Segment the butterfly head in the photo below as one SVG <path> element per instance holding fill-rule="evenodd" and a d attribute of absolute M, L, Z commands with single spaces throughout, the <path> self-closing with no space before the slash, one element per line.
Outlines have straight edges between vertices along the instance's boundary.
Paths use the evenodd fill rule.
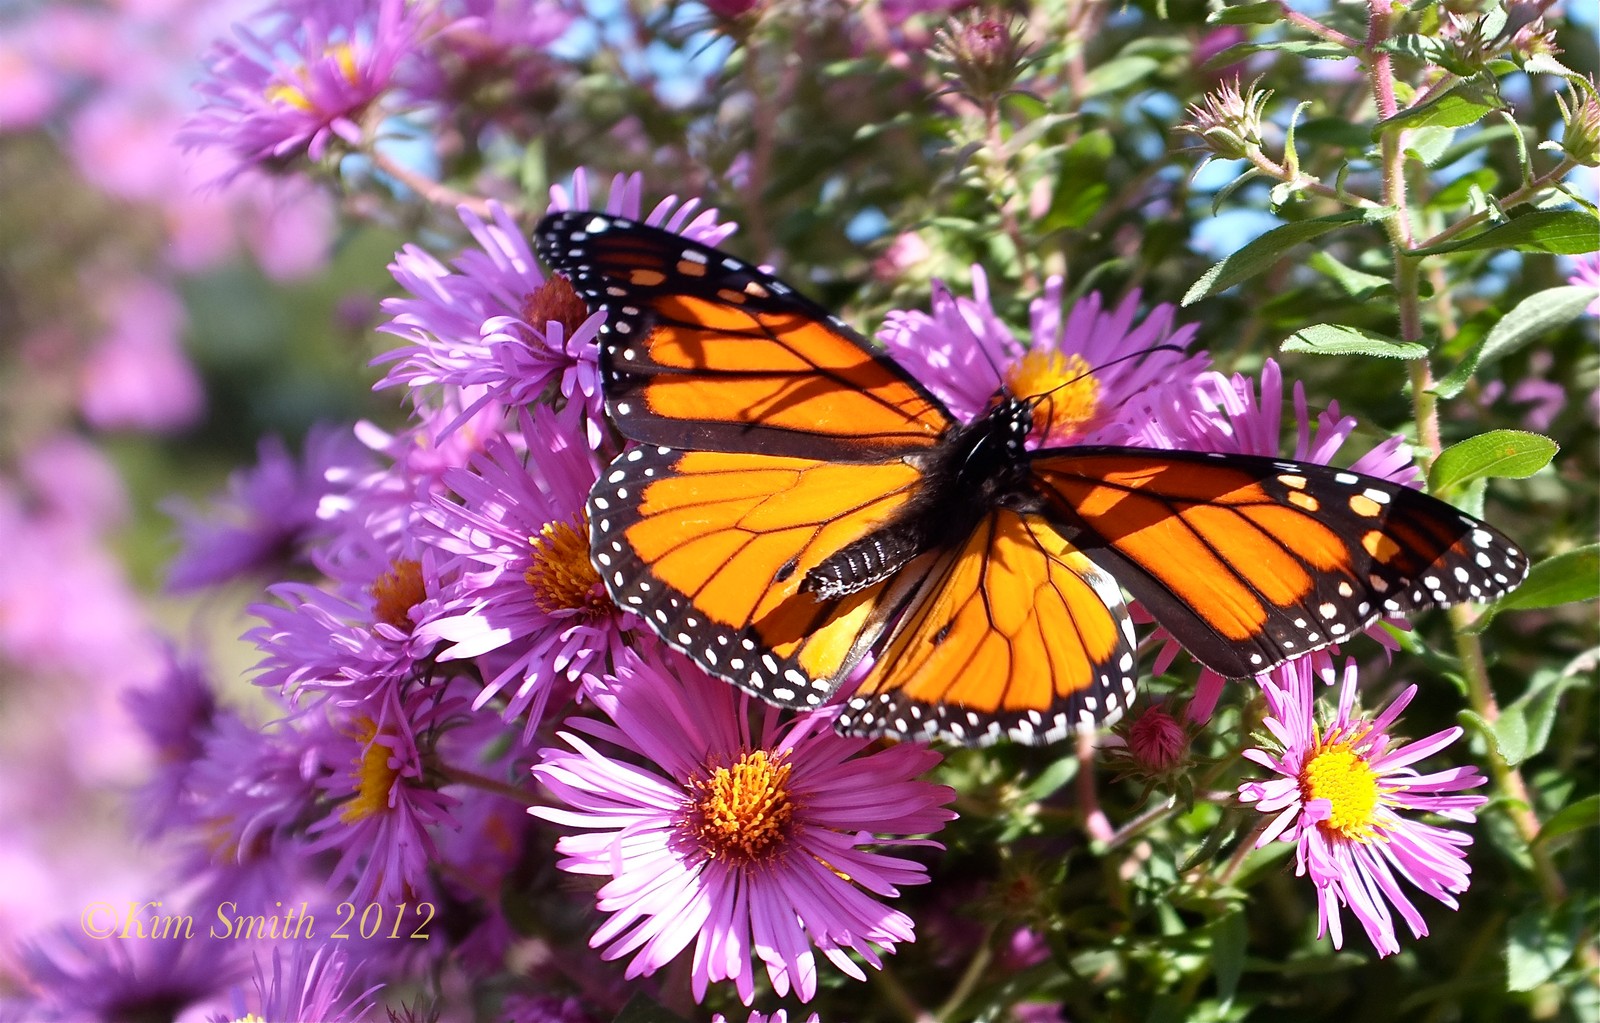
<path fill-rule="evenodd" d="M 1033 424 L 1044 444 L 1063 444 L 1093 429 L 1101 414 L 1101 382 L 1089 364 L 1080 355 L 1036 348 L 1027 353 L 1011 367 L 1006 376 L 1005 392 L 1014 400 L 1026 403 L 1032 411 Z"/>

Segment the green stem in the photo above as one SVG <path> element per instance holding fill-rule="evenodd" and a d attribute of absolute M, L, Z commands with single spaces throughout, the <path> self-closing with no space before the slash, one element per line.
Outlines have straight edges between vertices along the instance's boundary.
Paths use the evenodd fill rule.
<path fill-rule="evenodd" d="M 990 924 L 986 929 L 984 935 L 966 969 L 948 997 L 935 1014 L 937 1020 L 957 1020 L 956 1013 L 986 975 L 993 958 L 992 947 L 998 924 Z"/>
<path fill-rule="evenodd" d="M 1420 259 L 1409 254 L 1414 247 L 1405 174 L 1404 129 L 1390 129 L 1380 138 L 1385 202 L 1395 210 L 1385 223 L 1394 252 L 1394 284 L 1398 300 L 1400 337 L 1404 341 L 1423 342 L 1424 333 L 1420 287 Z M 1519 772 L 1492 749 L 1486 758 L 1497 789 L 1507 798 L 1506 812 L 1529 850 L 1540 891 L 1552 906 L 1565 897 L 1565 887 L 1547 851 L 1535 843 L 1541 827 L 1527 787 Z M 1492 724 L 1499 715 L 1480 638 L 1467 630 L 1474 616 L 1470 608 L 1458 605 L 1448 612 L 1456 648 L 1467 682 L 1469 703 L 1475 713 Z M 1409 364 L 1414 423 L 1425 462 L 1430 465 L 1443 448 L 1431 364 L 1426 356 Z M 1377 49 L 1390 30 L 1388 0 L 1374 0 L 1367 44 L 1375 98 L 1381 120 L 1397 113 L 1392 64 L 1389 55 Z M 1486 217 L 1486 213 L 1467 218 L 1428 242 L 1432 245 Z M 1512 194 L 1520 203 L 1536 191 L 1537 179 Z"/>
<path fill-rule="evenodd" d="M 1539 193 L 1555 185 L 1572 170 L 1579 166 L 1578 162 L 1570 157 L 1566 157 L 1551 170 L 1542 174 L 1500 199 L 1498 204 L 1501 209 L 1510 209 L 1530 201 Z M 1441 244 L 1486 221 L 1491 217 L 1492 211 L 1487 209 L 1470 215 L 1440 231 L 1415 247 L 1426 248 Z"/>

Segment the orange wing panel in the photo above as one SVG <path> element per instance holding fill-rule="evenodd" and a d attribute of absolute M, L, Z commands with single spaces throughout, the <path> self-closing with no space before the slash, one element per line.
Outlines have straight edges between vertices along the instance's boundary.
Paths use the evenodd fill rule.
<path fill-rule="evenodd" d="M 987 516 L 964 546 L 946 556 L 940 569 L 929 573 L 908 614 L 852 698 L 840 727 L 856 733 L 920 737 L 943 734 L 965 743 L 984 743 L 1004 737 L 1036 742 L 1056 739 L 1072 729 L 1115 719 L 1132 697 L 1135 677 L 1131 630 L 1116 583 L 1074 548 L 1043 518 L 1000 509 Z"/>

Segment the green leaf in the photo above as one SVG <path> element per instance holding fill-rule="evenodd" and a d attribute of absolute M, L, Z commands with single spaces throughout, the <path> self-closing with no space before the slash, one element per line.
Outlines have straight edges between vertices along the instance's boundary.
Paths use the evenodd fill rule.
<path fill-rule="evenodd" d="M 1216 25 L 1275 24 L 1282 20 L 1283 12 L 1282 5 L 1275 0 L 1262 0 L 1257 2 L 1226 6 L 1209 14 L 1206 19 L 1207 23 Z"/>
<path fill-rule="evenodd" d="M 1349 295 L 1363 300 L 1371 297 L 1380 289 L 1390 286 L 1390 281 L 1386 278 L 1349 267 L 1325 251 L 1315 251 L 1308 259 L 1308 266 L 1332 279 Z"/>
<path fill-rule="evenodd" d="M 1380 49 L 1400 54 L 1431 64 L 1438 65 L 1463 78 L 1467 78 L 1478 72 L 1478 68 L 1462 60 L 1445 40 L 1429 35 L 1407 34 L 1396 36 L 1380 44 Z"/>
<path fill-rule="evenodd" d="M 1239 63 L 1255 53 L 1272 51 L 1285 53 L 1305 58 L 1338 60 L 1350 56 L 1351 52 L 1338 44 L 1316 40 L 1290 39 L 1236 44 L 1220 52 L 1205 63 L 1205 69 L 1213 69 Z"/>
<path fill-rule="evenodd" d="M 1249 167 L 1244 172 L 1217 191 L 1212 200 L 1212 211 L 1214 216 L 1220 212 L 1221 204 L 1238 188 L 1262 175 L 1260 171 L 1253 167 Z"/>
<path fill-rule="evenodd" d="M 1455 239 L 1438 245 L 1412 250 L 1410 254 L 1416 256 L 1449 252 L 1506 249 L 1522 251 L 1538 251 L 1568 255 L 1580 255 L 1600 249 L 1600 220 L 1587 211 L 1569 210 L 1537 210 L 1497 225 L 1464 239 Z"/>
<path fill-rule="evenodd" d="M 668 1009 L 642 992 L 636 992 L 621 1009 L 614 1019 L 613 1023 L 686 1023 L 685 1019 Z"/>
<path fill-rule="evenodd" d="M 1187 306 L 1209 295 L 1244 281 L 1269 268 L 1290 248 L 1335 230 L 1357 224 L 1372 223 L 1383 219 L 1393 212 L 1389 207 L 1372 209 L 1348 210 L 1322 217 L 1283 225 L 1267 232 L 1211 267 L 1185 294 L 1181 304 Z"/>
<path fill-rule="evenodd" d="M 1096 67 L 1085 76 L 1082 96 L 1086 98 L 1118 91 L 1134 84 L 1146 77 L 1161 65 L 1158 61 L 1150 57 L 1135 55 L 1115 58 Z"/>
<path fill-rule="evenodd" d="M 1566 835 L 1590 828 L 1600 826 L 1600 795 L 1591 795 L 1561 809 L 1543 823 L 1535 840 L 1536 844 L 1550 843 Z"/>
<path fill-rule="evenodd" d="M 1073 779 L 1077 774 L 1079 763 L 1076 756 L 1064 756 L 1052 763 L 1042 771 L 1022 790 L 1022 802 L 1036 802 L 1049 797 Z"/>
<path fill-rule="evenodd" d="M 1479 477 L 1527 478 L 1549 463 L 1559 449 L 1555 441 L 1538 434 L 1513 430 L 1495 430 L 1466 439 L 1445 449 L 1435 460 L 1429 472 L 1429 490 L 1435 493 L 1442 493 Z"/>
<path fill-rule="evenodd" d="M 1082 227 L 1103 207 L 1112 187 L 1106 172 L 1114 151 L 1114 144 L 1109 132 L 1097 128 L 1075 141 L 1063 154 L 1051 206 L 1041 225 L 1045 231 Z"/>
<path fill-rule="evenodd" d="M 1405 342 L 1362 328 L 1337 324 L 1318 324 L 1298 330 L 1281 345 L 1281 351 L 1333 356 L 1360 355 L 1398 359 L 1415 359 L 1425 357 L 1428 353 L 1427 346 L 1417 342 Z"/>
<path fill-rule="evenodd" d="M 1216 979 L 1217 995 L 1224 1004 L 1230 1003 L 1235 995 L 1244 967 L 1248 933 L 1243 911 L 1236 907 L 1210 924 L 1212 972 Z"/>
<path fill-rule="evenodd" d="M 1314 144 L 1364 151 L 1372 145 L 1370 129 L 1344 118 L 1322 117 L 1309 120 L 1298 127 L 1298 137 Z"/>
<path fill-rule="evenodd" d="M 1447 128 L 1459 128 L 1474 124 L 1492 111 L 1503 108 L 1497 97 L 1472 83 L 1463 81 L 1440 95 L 1422 104 L 1378 122 L 1372 131 L 1375 141 L 1386 130 L 1430 127 Z"/>
<path fill-rule="evenodd" d="M 1426 166 L 1432 167 L 1437 165 L 1445 153 L 1449 151 L 1457 129 L 1451 128 L 1430 126 L 1416 129 L 1410 139 L 1410 144 L 1405 151 L 1410 158 Z"/>
<path fill-rule="evenodd" d="M 1492 191 L 1499 184 L 1499 176 L 1492 168 L 1484 167 L 1460 175 L 1427 200 L 1426 207 L 1432 209 L 1450 209 L 1471 202 L 1474 187 L 1484 192 Z"/>
<path fill-rule="evenodd" d="M 1508 765 L 1517 766 L 1543 751 L 1548 743 L 1561 695 L 1578 684 L 1579 680 L 1548 669 L 1536 673 L 1526 692 L 1502 708 L 1498 719 L 1493 726 L 1501 753 Z"/>
<path fill-rule="evenodd" d="M 1545 983 L 1570 960 L 1576 950 L 1582 921 L 1571 905 L 1562 906 L 1553 912 L 1541 904 L 1517 914 L 1508 924 L 1506 953 L 1507 989 L 1516 992 L 1531 991 Z"/>
<path fill-rule="evenodd" d="M 1600 544 L 1592 544 L 1555 555 L 1533 566 L 1527 579 L 1518 588 L 1492 605 L 1490 610 L 1496 613 L 1511 610 L 1524 610 L 1546 608 L 1600 598 Z"/>
<path fill-rule="evenodd" d="M 1477 370 L 1493 361 L 1518 350 L 1542 335 L 1561 328 L 1582 315 L 1590 302 L 1594 300 L 1594 289 L 1582 286 L 1564 285 L 1543 290 L 1525 298 L 1497 322 L 1480 344 L 1471 351 L 1456 368 L 1434 387 L 1434 393 L 1447 398 L 1457 396 Z"/>

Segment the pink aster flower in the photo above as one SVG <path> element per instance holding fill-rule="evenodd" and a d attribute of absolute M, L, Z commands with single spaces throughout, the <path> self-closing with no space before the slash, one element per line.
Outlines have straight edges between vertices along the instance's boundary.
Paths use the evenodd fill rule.
<path fill-rule="evenodd" d="M 505 712 L 508 721 L 525 716 L 527 737 L 537 728 L 554 693 L 586 674 L 603 674 L 621 655 L 633 620 L 610 600 L 590 560 L 585 503 L 600 466 L 580 439 L 571 414 L 558 414 L 542 405 L 521 417 L 521 447 L 505 436 L 491 440 L 483 454 L 472 459 L 469 469 L 447 471 L 445 481 L 454 495 L 437 495 L 425 515 L 430 528 L 426 540 L 454 559 L 444 572 L 452 580 L 441 593 L 442 606 L 420 635 L 450 644 L 437 654 L 440 661 L 487 657 L 486 683 L 474 706 L 481 707 L 503 690 L 511 689 Z"/>
<path fill-rule="evenodd" d="M 29 1015 L 36 1019 L 91 1020 L 175 1019 L 184 1009 L 218 995 L 240 972 L 237 950 L 229 942 L 151 938 L 88 932 L 75 921 L 24 945 L 19 957 L 39 999 Z M 179 908 L 167 908 L 167 915 L 182 915 Z"/>
<path fill-rule="evenodd" d="M 1318 891 L 1319 937 L 1329 933 L 1336 948 L 1342 947 L 1341 906 L 1350 909 L 1381 956 L 1399 952 L 1392 906 L 1417 938 L 1428 934 L 1425 922 L 1399 882 L 1403 881 L 1452 908 L 1458 906 L 1453 896 L 1467 890 L 1470 871 L 1464 855 L 1472 840 L 1464 831 L 1424 823 L 1411 815 L 1428 812 L 1450 821 L 1470 824 L 1487 797 L 1452 793 L 1486 784 L 1476 767 L 1456 767 L 1421 775 L 1411 766 L 1447 747 L 1464 733 L 1459 725 L 1404 745 L 1392 736 L 1391 728 L 1418 688 L 1413 684 L 1376 717 L 1357 712 L 1355 663 L 1345 664 L 1338 708 L 1332 720 L 1319 727 L 1315 718 L 1315 685 L 1309 661 L 1303 658 L 1280 667 L 1260 682 L 1270 710 L 1264 724 L 1275 740 L 1268 749 L 1249 749 L 1244 755 L 1276 776 L 1240 785 L 1238 798 L 1273 816 L 1256 842 L 1257 848 L 1275 840 L 1296 843 L 1296 876 L 1309 876 Z"/>
<path fill-rule="evenodd" d="M 1281 370 L 1275 360 L 1267 359 L 1257 380 L 1238 374 L 1228 377 L 1212 371 L 1201 375 L 1197 385 L 1198 403 L 1170 400 L 1157 409 L 1148 431 L 1157 446 L 1273 457 L 1282 456 L 1284 393 Z M 1292 458 L 1317 464 L 1331 464 L 1358 424 L 1354 417 L 1341 416 L 1336 400 L 1313 421 L 1301 382 L 1296 382 L 1293 389 L 1295 441 Z M 1420 473 L 1402 436 L 1392 436 L 1356 458 L 1349 466 L 1352 471 L 1414 488 L 1422 485 Z M 1207 667 L 1202 669 L 1185 716 L 1189 722 L 1207 722 L 1224 687 L 1225 679 Z M 1383 625 L 1410 628 L 1404 619 L 1382 619 L 1364 631 L 1388 651 L 1397 646 Z M 1325 649 L 1308 654 L 1316 673 L 1332 681 L 1332 653 Z M 1152 669 L 1158 674 L 1169 666 L 1181 648 L 1168 638 Z M 1132 608 L 1137 620 L 1150 620 L 1137 604 Z"/>
<path fill-rule="evenodd" d="M 457 801 L 436 789 L 424 763 L 422 736 L 464 708 L 462 700 L 445 694 L 445 685 L 413 686 L 407 693 L 383 692 L 356 706 L 326 706 L 331 731 L 321 753 L 334 770 L 317 781 L 332 806 L 327 816 L 308 827 L 309 850 L 336 850 L 339 856 L 330 880 L 354 879 L 352 901 L 408 902 L 426 898 L 433 888 L 430 873 L 437 857 L 431 829 L 455 826 L 449 810 Z"/>
<path fill-rule="evenodd" d="M 348 951 L 335 944 L 314 947 L 297 943 L 286 960 L 281 947 L 273 946 L 269 967 L 258 951 L 255 961 L 254 989 L 251 997 L 235 991 L 235 1011 L 221 1020 L 271 1020 L 286 1023 L 353 1023 L 370 1018 L 381 983 L 360 991 L 353 983 L 356 972 Z"/>
<path fill-rule="evenodd" d="M 370 466 L 373 458 L 347 427 L 314 427 L 306 438 L 303 458 L 297 460 L 279 437 L 264 438 L 259 442 L 257 465 L 230 475 L 225 493 L 203 510 L 192 504 L 175 502 L 167 509 L 178 522 L 183 547 L 169 566 L 167 588 L 178 593 L 228 581 L 251 571 L 282 567 L 303 559 L 306 547 L 330 532 L 330 526 L 317 517 L 321 500 L 344 489 L 349 478 Z"/>
<path fill-rule="evenodd" d="M 449 267 L 415 244 L 402 249 L 389 269 L 409 295 L 384 301 L 384 308 L 394 316 L 381 330 L 405 338 L 407 345 L 379 357 L 377 361 L 397 363 L 377 386 L 474 388 L 481 395 L 476 402 L 496 400 L 515 407 L 556 396 L 585 408 L 590 446 L 598 447 L 605 426 L 594 339 L 600 324 L 565 281 L 548 279 L 533 255 L 527 233 L 506 209 L 492 203 L 488 222 L 465 208 L 459 214 L 478 247 L 462 252 Z M 699 201 L 669 197 L 642 216 L 640 175 L 615 178 L 604 206 L 609 213 L 638 218 L 708 244 L 719 244 L 734 226 L 717 222 L 714 209 L 697 212 Z M 586 174 L 575 172 L 572 192 L 552 187 L 549 210 L 589 208 L 591 200 Z M 478 404 L 466 403 L 462 415 L 472 414 Z"/>
<path fill-rule="evenodd" d="M 651 974 L 693 945 L 692 990 L 700 1000 L 711 982 L 731 980 L 746 1005 L 755 995 L 752 956 L 764 966 L 776 992 L 808 1000 L 818 988 L 814 948 L 853 978 L 866 978 L 848 951 L 879 968 L 881 954 L 914 937 L 912 920 L 872 898 L 897 896 L 900 887 L 927 881 L 923 865 L 867 846 L 932 843 L 903 837 L 934 832 L 955 815 L 944 807 L 953 790 L 916 779 L 941 760 L 937 753 L 912 743 L 881 747 L 833 733 L 827 712 L 788 718 L 705 674 L 683 658 L 670 654 L 659 664 L 622 665 L 614 682 L 597 687 L 593 700 L 611 721 L 572 718 L 562 737 L 570 748 L 546 748 L 533 772 L 563 805 L 530 811 L 572 832 L 558 842 L 561 870 L 609 879 L 598 892 L 598 908 L 610 917 L 590 939 L 608 960 L 631 955 L 627 976 Z"/>
<path fill-rule="evenodd" d="M 1590 253 L 1575 258 L 1571 276 L 1568 279 L 1568 283 L 1575 286 L 1586 287 L 1595 293 L 1595 297 L 1586 308 L 1586 313 L 1591 316 L 1600 316 L 1600 253 Z"/>
<path fill-rule="evenodd" d="M 204 413 L 204 391 L 198 375 L 183 349 L 180 336 L 186 318 L 182 301 L 170 287 L 150 280 L 134 280 L 112 288 L 104 302 L 107 330 L 86 356 L 81 373 L 79 403 L 86 420 L 101 430 L 130 429 L 169 433 L 191 425 Z"/>
<path fill-rule="evenodd" d="M 335 137 L 353 147 L 363 143 L 362 117 L 390 87 L 399 64 L 414 48 L 418 27 L 410 6 L 399 0 L 333 0 L 316 4 L 283 3 L 267 10 L 261 29 L 238 28 L 240 42 L 220 41 L 209 59 L 210 74 L 196 86 L 206 102 L 181 131 L 179 140 L 190 147 L 222 147 L 238 158 L 234 174 L 258 163 L 276 167 L 301 154 L 321 161 Z"/>
<path fill-rule="evenodd" d="M 430 618 L 438 604 L 439 574 L 434 551 L 425 550 L 415 557 L 400 557 L 374 570 L 364 591 L 344 596 L 305 583 L 282 583 L 267 589 L 282 604 L 256 604 L 250 610 L 266 624 L 245 634 L 264 654 L 255 683 L 294 697 L 336 695 L 341 703 L 359 703 L 376 694 L 392 690 L 409 680 L 434 647 L 434 639 L 416 632 L 416 626 Z"/>
<path fill-rule="evenodd" d="M 986 274 L 974 266 L 972 298 L 956 297 L 936 283 L 930 312 L 892 310 L 878 336 L 892 353 L 961 419 L 970 420 L 987 410 L 993 397 L 1002 387 L 1019 398 L 1050 394 L 1040 406 L 1034 435 L 1040 444 L 1154 444 L 1148 431 L 1153 409 L 1168 404 L 1193 405 L 1193 381 L 1208 363 L 1206 355 L 1167 351 L 1141 355 L 1157 345 L 1187 346 L 1197 329 L 1191 324 L 1173 328 L 1174 307 L 1162 303 L 1141 320 L 1137 316 L 1139 293 L 1131 293 L 1113 309 L 1105 309 L 1098 292 L 1081 299 L 1063 316 L 1063 281 L 1057 276 L 1047 280 L 1044 295 L 1030 303 L 1030 340 L 1025 345 L 1001 322 L 990 303 Z"/>

